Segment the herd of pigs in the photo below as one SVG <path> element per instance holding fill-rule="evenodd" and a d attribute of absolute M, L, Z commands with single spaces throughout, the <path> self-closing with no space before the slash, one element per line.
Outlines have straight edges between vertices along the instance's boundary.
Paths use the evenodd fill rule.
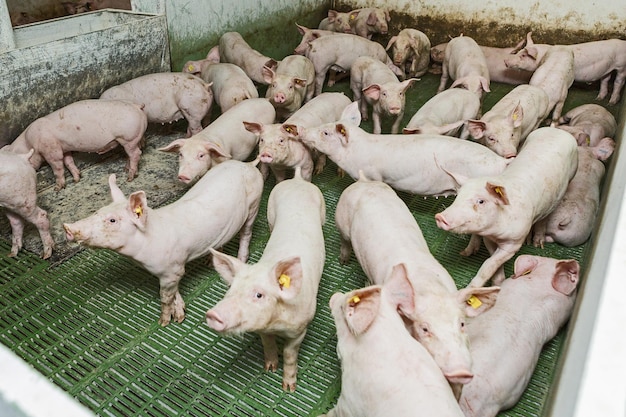
<path fill-rule="evenodd" d="M 372 285 L 329 299 L 338 335 L 337 352 L 342 364 L 342 388 L 339 400 L 327 416 L 493 416 L 517 402 L 529 381 L 541 350 L 567 320 L 573 308 L 580 271 L 578 262 L 522 254 L 515 259 L 513 276 L 505 280 L 503 265 L 527 242 L 541 247 L 547 241 L 574 247 L 587 241 L 595 222 L 605 161 L 613 153 L 616 120 L 603 106 L 588 103 L 561 114 L 571 83 L 600 81 L 599 101 L 607 97 L 611 78 L 615 77 L 609 104 L 617 104 L 626 75 L 626 41 L 615 39 L 571 45 L 535 44 L 530 34 L 514 48 L 480 47 L 471 37 L 461 35 L 433 48 L 423 32 L 406 28 L 391 38 L 386 48 L 371 39 L 373 33 L 387 33 L 389 14 L 373 7 L 344 13 L 331 10 L 316 30 L 297 26 L 303 37 L 294 54 L 277 61 L 251 48 L 238 32 L 225 32 L 204 60 L 187 62 L 182 72 L 148 74 L 108 89 L 99 98 L 75 102 L 31 123 L 14 142 L 0 150 L 2 191 L 0 198 L 12 226 L 12 257 L 20 251 L 25 220 L 37 226 L 44 244 L 43 257 L 50 257 L 54 247 L 46 212 L 36 205 L 35 171 L 45 162 L 52 166 L 58 190 L 65 186 L 64 166 L 78 183 L 80 176 L 71 152 L 106 152 L 120 145 L 128 155 L 128 182 L 138 175 L 143 136 L 148 124 L 188 120 L 187 138 L 177 139 L 159 150 L 178 154 L 178 180 L 193 186 L 176 202 L 156 209 L 150 208 L 143 190 L 124 196 L 113 173 L 108 179 L 113 202 L 87 218 L 64 225 L 67 240 L 113 250 L 136 261 L 160 279 L 161 325 L 185 319 L 185 303 L 178 289 L 187 261 L 210 254 L 214 268 L 230 286 L 223 300 L 205 313 L 208 326 L 221 333 L 255 332 L 261 335 L 267 371 L 279 368 L 276 336 L 283 338 L 283 390 L 295 391 L 299 348 L 315 312 L 317 293 L 325 262 L 324 225 L 326 212 L 323 194 L 310 178 L 323 170 L 328 157 L 355 181 L 344 190 L 336 206 L 335 223 L 341 237 L 340 261 L 347 264 L 353 252 Z M 433 257 L 416 221 L 396 190 L 424 196 L 457 196 L 452 204 L 434 217 L 440 229 L 472 236 L 463 255 L 476 254 L 483 241 L 490 254 L 466 288 L 458 289 L 448 271 Z M 406 91 L 434 62 L 442 65 L 438 93 L 419 108 L 400 134 Z M 267 217 L 271 234 L 259 262 L 247 264 L 253 224 L 258 213 L 265 181 L 271 173 L 277 181 L 268 198 Z M 491 81 L 518 85 L 483 115 L 480 108 Z M 348 74 L 353 101 L 343 93 L 321 92 L 327 75 L 329 84 Z M 217 250 L 239 234 L 237 257 Z M 372 111 L 373 134 L 358 127 Z M 390 134 L 381 132 L 382 118 L 394 119 Z M 213 102 L 222 110 L 215 120 L 207 120 Z M 258 85 L 267 85 L 266 98 L 259 97 Z"/>

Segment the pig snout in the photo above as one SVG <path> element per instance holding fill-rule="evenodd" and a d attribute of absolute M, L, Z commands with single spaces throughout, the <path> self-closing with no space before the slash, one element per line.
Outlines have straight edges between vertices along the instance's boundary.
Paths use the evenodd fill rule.
<path fill-rule="evenodd" d="M 286 97 L 284 93 L 277 93 L 275 94 L 274 95 L 274 99 L 273 99 L 275 103 L 283 103 L 286 101 Z"/>
<path fill-rule="evenodd" d="M 389 113 L 393 115 L 398 115 L 401 111 L 401 107 L 399 106 L 391 106 L 389 109 Z"/>
<path fill-rule="evenodd" d="M 449 230 L 451 226 L 450 225 L 446 220 L 442 213 L 437 213 L 435 216 L 435 220 L 438 228 L 448 231 Z"/>
<path fill-rule="evenodd" d="M 269 152 L 265 151 L 260 154 L 260 158 L 261 162 L 266 163 L 272 163 L 273 159 L 273 155 Z"/>
<path fill-rule="evenodd" d="M 187 175 L 181 174 L 179 174 L 178 177 L 179 181 L 184 182 L 182 183 L 189 184 L 191 181 L 191 177 L 190 179 Z"/>
<path fill-rule="evenodd" d="M 68 224 L 64 223 L 63 226 L 64 229 L 66 234 L 66 240 L 70 242 L 74 240 L 74 234 L 73 232 Z"/>
<path fill-rule="evenodd" d="M 206 321 L 208 326 L 214 330 L 220 332 L 225 331 L 226 327 L 226 323 L 222 318 L 217 311 L 213 310 L 208 310 L 206 314 Z"/>
<path fill-rule="evenodd" d="M 445 378 L 451 383 L 466 384 L 470 382 L 473 378 L 473 374 L 466 370 L 460 370 L 448 373 L 444 373 Z"/>

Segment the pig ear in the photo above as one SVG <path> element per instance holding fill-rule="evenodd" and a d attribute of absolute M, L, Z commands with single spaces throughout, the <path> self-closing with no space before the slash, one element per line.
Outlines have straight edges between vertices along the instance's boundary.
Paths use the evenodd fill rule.
<path fill-rule="evenodd" d="M 305 35 L 305 34 L 309 29 L 305 27 L 300 25 L 296 23 L 294 24 L 296 24 L 298 31 L 301 35 Z"/>
<path fill-rule="evenodd" d="M 347 326 L 353 335 L 358 336 L 365 332 L 371 325 L 378 314 L 380 304 L 381 286 L 375 285 L 353 291 L 347 295 L 346 300 L 347 305 L 343 309 Z"/>
<path fill-rule="evenodd" d="M 389 41 L 387 47 L 386 45 L 386 50 L 389 50 L 396 41 L 398 37 L 399 36 L 392 36 Z"/>
<path fill-rule="evenodd" d="M 128 200 L 129 204 L 128 208 L 130 212 L 132 221 L 141 231 L 145 231 L 146 224 L 147 220 L 147 210 L 148 208 L 146 196 L 144 191 L 138 191 L 131 194 Z"/>
<path fill-rule="evenodd" d="M 591 148 L 594 155 L 598 160 L 602 161 L 606 161 L 612 154 L 615 148 L 615 141 L 609 137 L 605 137 L 599 142 L 597 146 Z"/>
<path fill-rule="evenodd" d="M 270 69 L 275 71 L 276 67 L 278 66 L 278 62 L 276 60 L 272 59 L 270 59 L 263 65 L 266 67 Z"/>
<path fill-rule="evenodd" d="M 184 144 L 187 139 L 181 139 L 183 138 L 175 140 L 174 141 L 164 147 L 156 149 L 159 151 L 168 152 L 178 152 L 180 149 Z"/>
<path fill-rule="evenodd" d="M 218 251 L 210 247 L 210 251 L 212 255 L 212 261 L 214 268 L 220 276 L 228 285 L 232 284 L 235 277 L 238 273 L 246 264 L 241 261 L 237 258 Z"/>
<path fill-rule="evenodd" d="M 280 298 L 287 300 L 292 300 L 299 294 L 302 287 L 302 279 L 303 281 L 301 258 L 298 256 L 279 261 L 275 266 L 273 270 L 274 272 L 272 276 L 280 291 Z"/>
<path fill-rule="evenodd" d="M 373 100 L 379 100 L 381 88 L 382 87 L 378 84 L 372 84 L 362 89 L 363 93 L 368 97 Z"/>
<path fill-rule="evenodd" d="M 538 55 L 538 50 L 536 47 L 532 46 L 527 46 L 525 49 L 528 56 L 533 59 L 536 60 Z"/>
<path fill-rule="evenodd" d="M 346 128 L 342 123 L 338 123 L 337 125 L 336 123 L 336 131 L 340 136 L 340 140 L 343 146 L 347 145 L 349 141 L 349 136 L 348 132 Z"/>
<path fill-rule="evenodd" d="M 532 39 L 532 31 L 529 31 L 526 36 L 526 46 L 530 45 L 534 45 L 534 41 Z"/>
<path fill-rule="evenodd" d="M 536 257 L 531 255 L 521 255 L 516 258 L 514 265 L 514 273 L 511 277 L 511 279 L 515 279 L 530 273 L 537 267 L 538 261 Z"/>
<path fill-rule="evenodd" d="M 123 193 L 117 185 L 116 182 L 116 175 L 112 173 L 109 177 L 108 181 L 113 202 L 117 202 L 126 201 L 126 198 Z"/>
<path fill-rule="evenodd" d="M 371 25 L 372 26 L 376 24 L 377 20 L 376 12 L 374 11 L 373 11 L 368 15 L 367 22 L 366 20 L 367 25 Z"/>
<path fill-rule="evenodd" d="M 257 134 L 257 135 L 262 133 L 263 128 L 263 124 L 255 122 L 251 122 L 243 121 L 244 126 L 247 131 Z"/>
<path fill-rule="evenodd" d="M 343 111 L 341 115 L 340 120 L 348 122 L 356 126 L 359 126 L 361 122 L 361 116 L 359 108 L 359 101 L 354 101 L 347 106 Z"/>
<path fill-rule="evenodd" d="M 510 118 L 512 122 L 514 127 L 519 127 L 522 125 L 522 121 L 524 116 L 523 109 L 520 103 L 518 102 L 516 106 L 512 111 L 510 115 Z"/>
<path fill-rule="evenodd" d="M 403 128 L 402 133 L 405 134 L 420 134 L 421 132 L 421 128 L 417 127 L 418 128 Z"/>
<path fill-rule="evenodd" d="M 500 288 L 500 287 L 495 286 L 493 287 L 489 287 L 475 288 L 467 287 L 458 291 L 457 292 L 457 300 L 462 307 L 467 317 L 475 317 L 485 312 L 495 305 Z"/>
<path fill-rule="evenodd" d="M 442 135 L 449 133 L 455 129 L 456 129 L 463 125 L 465 123 L 464 119 L 456 122 L 443 125 L 438 128 L 438 133 Z"/>
<path fill-rule="evenodd" d="M 269 67 L 265 65 L 262 68 L 262 75 L 264 80 L 267 84 L 271 84 L 273 81 L 275 74 L 275 72 Z"/>
<path fill-rule="evenodd" d="M 288 124 L 286 123 L 281 126 L 281 130 L 285 132 L 290 138 L 296 139 L 300 136 L 300 132 L 298 126 L 294 124 Z"/>
<path fill-rule="evenodd" d="M 405 91 L 412 86 L 415 82 L 421 80 L 418 78 L 411 78 L 406 80 L 401 83 L 403 92 Z"/>
<path fill-rule="evenodd" d="M 232 156 L 221 148 L 218 144 L 211 142 L 207 142 L 209 141 L 203 143 L 203 145 L 206 150 L 210 155 L 213 158 L 219 158 L 221 157 L 230 159 Z"/>
<path fill-rule="evenodd" d="M 465 78 L 461 78 L 454 80 L 450 87 L 449 87 L 450 89 L 455 88 L 459 86 L 464 86 L 462 87 L 466 88 L 465 82 Z"/>
<path fill-rule="evenodd" d="M 384 12 L 386 21 L 389 22 L 390 22 L 391 19 L 389 11 L 385 10 Z"/>
<path fill-rule="evenodd" d="M 384 287 L 386 292 L 388 291 L 392 301 L 397 307 L 399 312 L 406 317 L 409 318 L 413 316 L 415 308 L 414 299 L 414 288 L 409 280 L 405 264 L 401 263 L 393 267 L 389 278 L 385 283 Z"/>
<path fill-rule="evenodd" d="M 557 291 L 568 296 L 574 292 L 578 283 L 580 267 L 578 261 L 571 259 L 573 260 L 565 260 L 557 262 L 555 274 L 552 279 L 552 287 Z"/>
<path fill-rule="evenodd" d="M 477 139 L 481 139 L 484 135 L 484 133 L 486 129 L 486 125 L 483 121 L 474 119 L 469 119 L 468 122 L 468 129 L 472 138 Z"/>
<path fill-rule="evenodd" d="M 504 205 L 509 205 L 509 201 L 507 195 L 505 186 L 498 185 L 488 182 L 487 181 L 486 188 L 490 195 L 496 198 L 497 202 Z"/>
<path fill-rule="evenodd" d="M 298 78 L 293 78 L 294 83 L 297 87 L 301 88 L 305 88 L 307 84 L 307 80 L 306 79 Z"/>
<path fill-rule="evenodd" d="M 219 46 L 214 46 L 209 52 L 206 57 L 206 59 L 207 59 L 214 63 L 219 63 L 220 61 Z"/>
<path fill-rule="evenodd" d="M 490 92 L 490 81 L 484 77 L 479 77 L 482 88 L 484 92 Z"/>
<path fill-rule="evenodd" d="M 331 9 L 331 10 L 328 11 L 328 16 L 329 22 L 333 23 L 338 13 L 337 11 Z"/>

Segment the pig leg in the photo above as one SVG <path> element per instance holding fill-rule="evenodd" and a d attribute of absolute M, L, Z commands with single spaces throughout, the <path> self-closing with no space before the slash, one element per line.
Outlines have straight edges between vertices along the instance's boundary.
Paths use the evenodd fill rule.
<path fill-rule="evenodd" d="M 439 93 L 445 90 L 447 82 L 449 77 L 447 65 L 443 64 L 445 65 L 442 65 L 442 71 L 440 81 L 440 83 L 438 87 L 437 93 Z"/>
<path fill-rule="evenodd" d="M 481 236 L 476 234 L 472 234 L 469 242 L 466 248 L 462 251 L 459 253 L 463 256 L 470 256 L 477 253 L 480 249 L 481 245 L 481 240 L 482 240 Z"/>
<path fill-rule="evenodd" d="M 274 335 L 270 334 L 262 334 L 260 335 L 264 351 L 264 359 L 265 363 L 264 368 L 267 371 L 275 372 L 278 368 L 278 351 Z"/>
<path fill-rule="evenodd" d="M 202 120 L 206 114 L 208 114 L 210 107 L 205 105 L 201 106 L 193 105 L 196 103 L 190 103 L 181 102 L 179 105 L 180 110 L 183 115 L 188 122 L 187 136 L 189 137 L 198 133 L 203 130 L 202 125 Z"/>
<path fill-rule="evenodd" d="M 618 72 L 614 81 L 612 94 L 608 104 L 613 105 L 618 103 L 620 99 L 622 89 L 626 81 L 626 72 Z"/>
<path fill-rule="evenodd" d="M 330 67 L 330 65 L 329 65 L 324 66 L 326 67 L 320 68 L 319 72 L 316 68 L 315 85 L 315 96 L 317 96 L 322 93 L 322 90 L 326 75 Z M 330 78 L 329 81 L 330 83 Z"/>
<path fill-rule="evenodd" d="M 12 245 L 10 253 L 7 255 L 10 257 L 15 257 L 23 246 L 23 242 L 24 220 L 18 215 L 12 212 L 6 211 L 6 215 L 9 221 L 11 228 L 12 232 L 11 239 Z"/>
<path fill-rule="evenodd" d="M 400 124 L 403 118 L 404 114 L 404 112 L 400 112 L 397 117 L 395 121 L 392 126 L 391 131 L 392 134 L 398 134 L 400 126 Z"/>
<path fill-rule="evenodd" d="M 544 249 L 544 244 L 546 241 L 547 219 L 545 218 L 535 223 L 533 227 L 533 239 L 532 239 L 534 247 L 541 247 L 541 249 Z"/>
<path fill-rule="evenodd" d="M 293 392 L 296 390 L 297 373 L 297 362 L 300 346 L 305 336 L 306 332 L 305 330 L 303 333 L 294 339 L 286 339 L 283 351 L 283 381 L 282 386 L 284 391 Z"/>
<path fill-rule="evenodd" d="M 467 287 L 480 288 L 484 286 L 486 282 L 494 276 L 499 268 L 503 266 L 505 262 L 512 258 L 522 245 L 520 244 L 516 245 L 512 245 L 508 245 L 498 246 L 497 248 L 489 258 L 483 262 L 476 275 L 471 281 Z M 488 239 L 484 239 L 485 244 L 489 250 L 490 245 Z"/>
<path fill-rule="evenodd" d="M 340 239 L 340 263 L 344 265 L 347 265 L 349 261 L 352 251 L 352 246 L 350 238 L 345 237 L 342 235 Z"/>
<path fill-rule="evenodd" d="M 326 164 L 326 155 L 324 154 L 320 154 L 315 158 L 314 171 L 314 175 L 318 175 L 322 173 Z M 318 151 L 313 151 L 316 152 Z"/>
<path fill-rule="evenodd" d="M 608 94 L 608 89 L 610 80 L 612 73 L 610 73 L 606 75 L 601 79 L 600 88 L 598 95 L 595 100 L 603 100 Z M 566 124 L 570 121 L 568 120 L 564 122 L 562 122 Z"/>
<path fill-rule="evenodd" d="M 27 213 L 19 213 L 22 218 L 36 226 L 43 244 L 43 251 L 41 257 L 44 259 L 48 259 L 52 254 L 54 246 L 54 241 L 50 233 L 50 225 L 47 213 L 46 211 L 35 205 L 35 201 L 33 201 L 31 206 L 35 209 Z"/>
<path fill-rule="evenodd" d="M 72 154 L 71 152 L 68 152 L 64 154 L 63 159 L 64 164 L 68 169 L 72 175 L 74 182 L 79 182 L 80 178 L 80 172 L 75 163 L 73 159 Z"/>
<path fill-rule="evenodd" d="M 161 316 L 158 323 L 162 326 L 167 326 L 172 319 L 180 324 L 185 319 L 185 304 L 179 292 L 178 287 L 179 282 L 184 273 L 184 269 L 181 269 L 178 274 L 176 273 L 172 273 L 160 279 Z"/>
<path fill-rule="evenodd" d="M 375 111 L 372 112 L 373 132 L 375 134 L 381 134 L 382 129 L 381 128 L 381 122 L 380 113 L 379 113 Z"/>
<path fill-rule="evenodd" d="M 492 281 L 493 285 L 501 285 L 501 284 L 505 278 L 504 267 L 500 266 L 497 270 L 492 277 Z M 490 255 L 493 255 L 496 250 L 498 249 L 498 245 L 494 242 L 489 239 L 484 238 L 485 245 Z"/>
<path fill-rule="evenodd" d="M 249 213 L 250 211 L 248 218 L 242 227 L 239 233 L 239 238 L 238 259 L 243 262 L 247 262 L 249 255 L 249 245 L 251 240 L 252 234 L 253 225 L 259 210 L 259 206 L 258 203 L 255 207 L 251 207 Z"/>
<path fill-rule="evenodd" d="M 142 153 L 137 144 L 141 141 L 141 136 L 129 142 L 121 143 L 125 151 L 128 156 L 128 161 L 127 165 L 128 175 L 127 181 L 132 181 L 135 177 L 137 173 L 139 160 Z"/>
<path fill-rule="evenodd" d="M 55 138 L 42 138 L 41 143 L 40 141 L 41 154 L 46 161 L 51 167 L 56 179 L 55 191 L 58 191 L 65 187 L 64 168 L 63 158 L 64 160 L 64 154 L 60 144 Z"/>

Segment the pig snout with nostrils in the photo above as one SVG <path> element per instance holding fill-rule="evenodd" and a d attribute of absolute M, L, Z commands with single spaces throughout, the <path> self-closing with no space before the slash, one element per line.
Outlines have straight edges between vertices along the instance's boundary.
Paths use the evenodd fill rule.
<path fill-rule="evenodd" d="M 317 186 L 303 179 L 297 168 L 294 178 L 283 181 L 273 188 L 268 199 L 267 217 L 271 234 L 259 262 L 250 265 L 229 255 L 213 250 L 213 265 L 222 278 L 230 285 L 223 299 L 206 312 L 206 320 L 209 327 L 221 333 L 238 334 L 245 332 L 255 332 L 260 334 L 263 346 L 266 370 L 278 370 L 278 352 L 275 337 L 282 337 L 285 341 L 283 351 L 283 389 L 292 392 L 296 390 L 298 352 L 309 323 L 313 319 L 316 309 L 318 288 L 324 266 L 325 250 L 322 226 L 325 221 L 325 205 L 323 195 Z"/>

